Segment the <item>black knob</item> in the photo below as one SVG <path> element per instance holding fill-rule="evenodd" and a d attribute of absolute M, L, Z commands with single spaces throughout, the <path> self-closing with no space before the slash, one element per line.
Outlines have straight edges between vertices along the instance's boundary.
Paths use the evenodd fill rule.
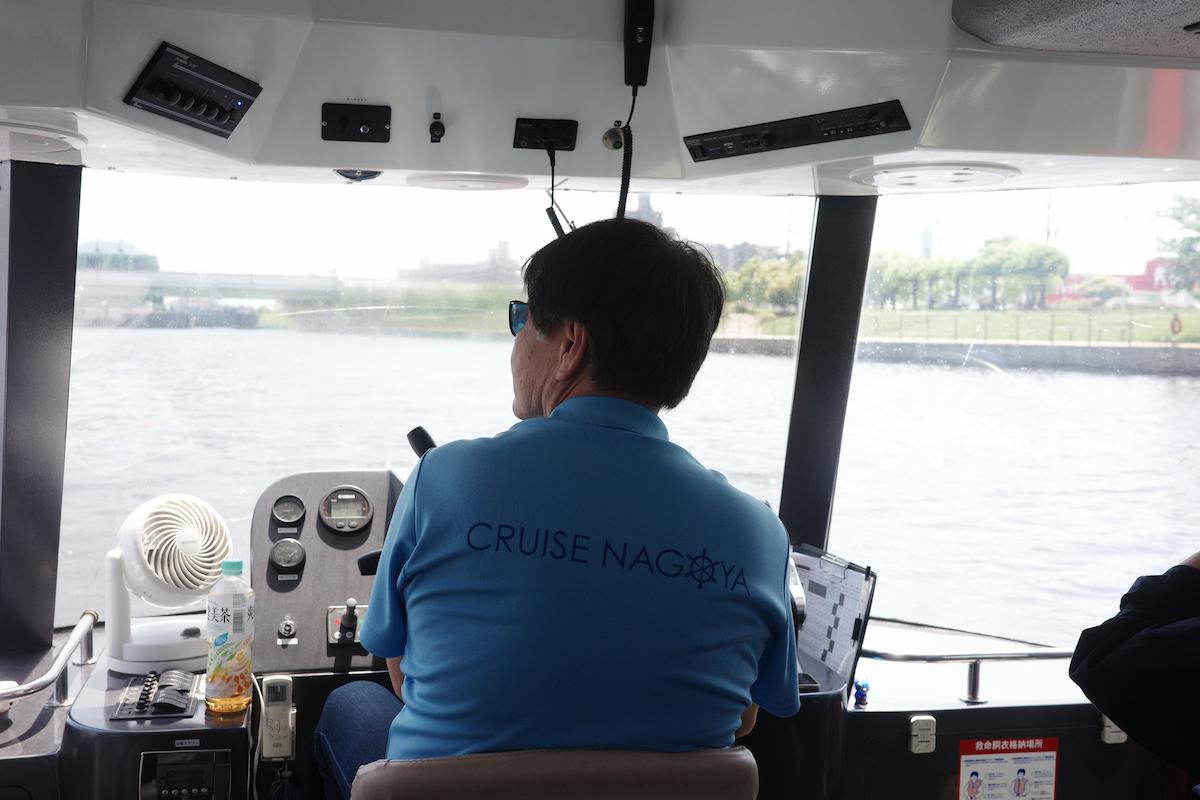
<path fill-rule="evenodd" d="M 215 104 L 210 104 L 205 112 L 206 117 L 211 120 L 215 120 L 217 116 L 221 113 L 222 109 Z"/>
<path fill-rule="evenodd" d="M 208 103 L 200 99 L 192 109 L 197 115 L 202 115 L 206 113 L 208 109 Z"/>
<path fill-rule="evenodd" d="M 189 95 L 182 96 L 179 106 L 184 110 L 188 110 L 192 109 L 196 102 L 196 97 Z"/>
<path fill-rule="evenodd" d="M 423 427 L 419 426 L 408 432 L 407 437 L 410 446 L 419 458 L 423 456 L 428 450 L 437 446 L 428 432 Z"/>
<path fill-rule="evenodd" d="M 177 105 L 182 98 L 182 93 L 177 89 L 170 89 L 165 93 L 165 98 L 168 103 L 172 105 Z"/>
<path fill-rule="evenodd" d="M 220 110 L 217 116 L 216 120 L 219 124 L 223 124 L 227 122 L 230 118 L 230 112 L 226 110 Z"/>
<path fill-rule="evenodd" d="M 382 550 L 375 550 L 357 558 L 357 562 L 359 569 L 361 575 L 366 576 L 376 575 L 379 561 L 382 554 Z"/>

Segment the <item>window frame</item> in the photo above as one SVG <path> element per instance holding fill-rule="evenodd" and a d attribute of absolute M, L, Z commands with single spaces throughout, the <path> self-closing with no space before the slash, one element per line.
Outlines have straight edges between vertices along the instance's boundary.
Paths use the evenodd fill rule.
<path fill-rule="evenodd" d="M 12 161 L 0 164 L 0 324 L 0 535 L 0 609 L 7 623 L 0 625 L 0 653 L 34 652 L 49 649 L 53 639 L 72 344 L 76 261 L 82 167 Z"/>
<path fill-rule="evenodd" d="M 783 471 L 779 515 L 794 546 L 808 544 L 826 550 L 852 373 L 856 355 L 859 328 L 878 200 L 877 196 L 822 196 L 817 197 L 808 269 L 801 304 L 801 321 L 787 443 Z"/>

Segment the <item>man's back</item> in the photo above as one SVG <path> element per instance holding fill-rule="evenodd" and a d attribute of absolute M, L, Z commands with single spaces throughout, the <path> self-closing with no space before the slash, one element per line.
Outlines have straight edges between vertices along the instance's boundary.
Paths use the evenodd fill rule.
<path fill-rule="evenodd" d="M 787 535 L 770 510 L 702 467 L 682 449 L 669 443 L 658 415 L 632 403 L 605 397 L 581 397 L 560 404 L 549 418 L 525 421 L 497 437 L 447 445 L 426 455 L 397 504 L 362 639 L 376 655 L 403 656 L 405 708 L 393 724 L 387 753 L 392 759 L 542 747 L 615 747 L 672 751 L 731 745 L 741 714 L 753 701 L 782 716 L 797 709 L 795 652 L 786 579 Z"/>

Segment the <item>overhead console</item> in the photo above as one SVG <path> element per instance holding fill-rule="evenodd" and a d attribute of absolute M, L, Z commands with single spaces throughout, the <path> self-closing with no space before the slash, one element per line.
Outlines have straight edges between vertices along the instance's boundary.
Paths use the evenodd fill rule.
<path fill-rule="evenodd" d="M 272 484 L 258 499 L 251 522 L 252 585 L 256 593 L 256 633 L 252 653 L 255 671 L 295 673 L 363 669 L 379 666 L 358 641 L 359 629 L 369 610 L 368 601 L 374 579 L 374 561 L 368 557 L 382 548 L 388 522 L 402 485 L 390 470 L 305 473 L 291 476 Z"/>
<path fill-rule="evenodd" d="M 127 104 L 224 138 L 229 137 L 263 89 L 257 83 L 164 41 L 155 52 L 124 98 Z"/>
<path fill-rule="evenodd" d="M 684 143 L 694 162 L 698 162 L 789 148 L 910 130 L 911 126 L 898 99 L 887 102 L 695 135 L 684 137 Z"/>

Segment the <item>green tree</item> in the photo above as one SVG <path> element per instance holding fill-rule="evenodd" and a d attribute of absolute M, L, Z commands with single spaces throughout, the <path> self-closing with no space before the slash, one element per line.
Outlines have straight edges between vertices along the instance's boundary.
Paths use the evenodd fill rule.
<path fill-rule="evenodd" d="M 955 309 L 961 308 L 961 294 L 963 281 L 968 280 L 971 274 L 972 264 L 968 261 L 946 259 L 948 276 L 953 280 L 953 291 L 950 301 L 950 306 Z"/>
<path fill-rule="evenodd" d="M 1054 247 L 1009 236 L 986 241 L 971 263 L 971 270 L 988 281 L 991 309 L 999 308 L 1002 291 L 1007 300 L 1023 295 L 1027 307 L 1044 308 L 1047 288 L 1060 281 L 1068 273 L 1069 265 L 1066 255 Z"/>
<path fill-rule="evenodd" d="M 883 251 L 872 254 L 867 281 L 867 297 L 869 302 L 880 308 L 889 305 L 894 311 L 901 295 L 911 292 L 914 303 L 919 289 L 921 277 L 919 260 L 905 252 L 899 251 Z"/>
<path fill-rule="evenodd" d="M 921 274 L 925 284 L 926 304 L 926 309 L 931 310 L 943 303 L 941 297 L 944 291 L 945 282 L 949 279 L 955 279 L 955 286 L 954 305 L 957 306 L 957 299 L 961 278 L 959 274 L 963 262 L 955 259 L 943 258 L 923 260 L 919 262 Z"/>
<path fill-rule="evenodd" d="M 1175 206 L 1163 213 L 1169 218 L 1175 221 L 1183 230 L 1174 238 L 1160 242 L 1163 254 L 1168 263 L 1168 279 L 1176 289 L 1195 291 L 1200 283 L 1200 198 L 1177 197 Z"/>
<path fill-rule="evenodd" d="M 738 270 L 726 274 L 727 296 L 730 301 L 752 307 L 772 306 L 783 313 L 794 313 L 798 310 L 801 279 L 807 260 L 804 253 L 796 253 L 785 259 L 764 260 L 758 257 L 749 258 Z"/>

